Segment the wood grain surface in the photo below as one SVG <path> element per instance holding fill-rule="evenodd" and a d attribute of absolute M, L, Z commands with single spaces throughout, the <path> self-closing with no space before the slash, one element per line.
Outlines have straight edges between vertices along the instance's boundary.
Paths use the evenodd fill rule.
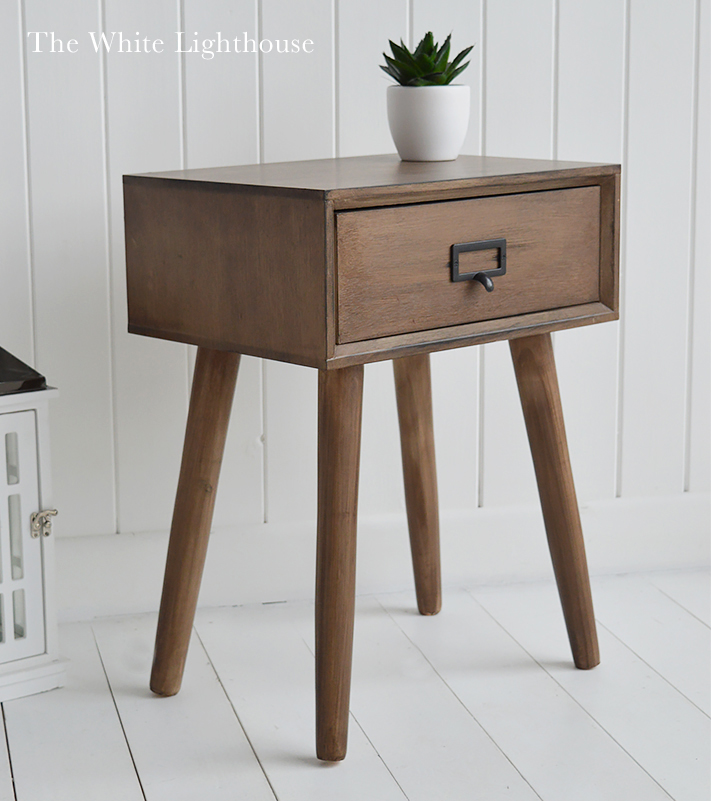
<path fill-rule="evenodd" d="M 600 660 L 583 536 L 568 450 L 551 339 L 549 333 L 511 340 L 510 347 L 532 455 L 553 566 L 575 664 L 577 668 L 588 669 L 598 664 Z"/>
<path fill-rule="evenodd" d="M 180 688 L 202 576 L 218 482 L 240 357 L 236 354 L 199 348 L 197 355 L 182 460 L 171 529 L 157 631 L 150 687 L 158 695 L 175 695 Z"/>
<path fill-rule="evenodd" d="M 620 240 L 620 203 L 621 177 L 618 173 L 602 180 L 600 186 L 600 300 L 613 310 L 619 310 L 619 262 Z"/>
<path fill-rule="evenodd" d="M 338 343 L 344 343 L 598 301 L 599 295 L 599 190 L 596 186 L 582 188 L 337 213 Z M 494 278 L 494 290 L 489 294 L 478 281 L 452 282 L 450 270 L 451 245 L 500 238 L 507 240 L 507 274 Z M 496 268 L 495 249 L 461 254 L 460 267 L 461 273 Z"/>
<path fill-rule="evenodd" d="M 240 193 L 232 187 L 191 182 L 127 179 L 125 183 L 126 245 L 129 319 L 129 331 L 174 339 L 207 347 L 318 366 L 326 357 L 325 293 L 327 264 L 325 245 L 326 214 L 323 202 L 306 199 L 294 192 L 281 195 L 253 189 Z"/>
<path fill-rule="evenodd" d="M 334 198 L 345 192 L 378 188 L 407 187 L 464 181 L 469 183 L 520 179 L 522 183 L 542 174 L 563 178 L 615 172 L 616 166 L 570 161 L 462 155 L 452 162 L 405 162 L 393 153 L 333 159 L 320 159 L 245 165 L 227 166 L 145 173 L 145 177 L 157 177 L 179 181 L 189 181 L 303 190 L 311 192 L 329 192 Z"/>
<path fill-rule="evenodd" d="M 530 335 L 534 332 L 545 333 L 619 319 L 619 313 L 602 303 L 595 302 L 577 306 L 519 315 L 498 319 L 371 339 L 366 341 L 336 345 L 333 358 L 328 360 L 327 369 L 336 369 L 350 364 L 371 362 L 427 352 L 432 352 Z"/>
<path fill-rule="evenodd" d="M 433 615 L 439 612 L 442 604 L 439 531 L 439 518 L 432 406 L 430 360 L 428 353 L 393 360 L 398 415 L 399 421 L 407 514 L 418 608 L 422 615 Z"/>
<path fill-rule="evenodd" d="M 319 371 L 318 419 L 318 500 L 316 590 L 316 735 L 317 755 L 321 760 L 338 761 L 345 757 L 347 744 L 355 598 L 356 534 L 363 383 L 363 365 L 358 365 L 328 372 Z"/>
<path fill-rule="evenodd" d="M 177 171 L 124 177 L 129 332 L 326 369 L 412 354 L 411 348 L 427 341 L 436 349 L 501 339 L 528 329 L 552 330 L 618 318 L 619 166 L 540 160 L 464 157 L 450 164 L 410 164 L 389 155 Z M 508 271 L 490 295 L 476 282 L 452 283 L 448 272 L 451 244 L 492 238 L 508 239 Z M 494 251 L 462 254 L 462 271 L 494 266 Z"/>

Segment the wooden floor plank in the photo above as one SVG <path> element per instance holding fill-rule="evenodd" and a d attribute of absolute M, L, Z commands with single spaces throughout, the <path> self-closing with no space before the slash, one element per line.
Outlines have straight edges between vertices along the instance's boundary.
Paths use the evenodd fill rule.
<path fill-rule="evenodd" d="M 711 573 L 707 570 L 696 570 L 692 571 L 679 571 L 649 574 L 647 580 L 707 625 L 711 627 Z"/>
<path fill-rule="evenodd" d="M 196 629 L 250 737 L 252 743 L 280 801 L 313 801 L 320 799 L 343 801 L 362 801 L 367 798 L 382 801 L 403 801 L 404 795 L 359 727 L 351 721 L 348 756 L 343 763 L 321 763 L 315 758 L 314 717 L 314 658 L 294 625 L 294 617 L 306 619 L 308 627 L 313 628 L 313 606 L 309 604 L 271 604 L 197 611 Z"/>
<path fill-rule="evenodd" d="M 398 624 L 518 769 L 544 801 L 626 801 L 634 797 L 649 801 L 668 801 L 668 796 L 541 668 L 486 612 L 468 593 L 456 591 L 446 593 L 441 614 L 435 619 L 422 618 L 412 613 L 410 599 L 405 595 L 384 596 L 380 599 Z"/>
<path fill-rule="evenodd" d="M 640 576 L 602 578 L 595 581 L 593 597 L 596 617 L 601 623 L 655 670 L 707 714 L 711 714 L 711 684 L 709 680 L 711 664 L 711 633 L 707 626 Z"/>
<path fill-rule="evenodd" d="M 351 708 L 353 714 L 411 801 L 431 801 L 438 798 L 448 801 L 515 799 L 530 801 L 539 798 L 516 769 L 408 639 L 374 598 L 359 598 L 356 611 L 353 681 Z M 437 629 L 440 617 L 419 617 L 413 600 L 408 614 L 430 624 L 432 630 Z M 304 629 L 304 637 L 310 637 L 310 631 Z"/>
<path fill-rule="evenodd" d="M 60 645 L 62 653 L 68 658 L 66 687 L 4 703 L 9 746 L 18 801 L 143 801 L 143 796 L 101 663 L 90 625 L 86 622 L 60 626 Z"/>
<path fill-rule="evenodd" d="M 147 801 L 192 801 L 199 798 L 208 801 L 275 801 L 271 789 L 198 638 L 194 634 L 191 642 L 182 689 L 178 695 L 161 699 L 149 691 L 148 684 L 156 625 L 156 614 L 107 619 L 93 624 L 94 633 Z"/>
<path fill-rule="evenodd" d="M 707 801 L 711 796 L 709 757 L 711 753 L 711 721 L 696 707 L 603 627 L 599 631 L 602 663 L 592 671 L 578 671 L 572 665 L 555 586 L 535 584 L 502 590 L 474 592 L 475 596 L 496 619 L 541 665 L 673 798 L 688 801 Z"/>
<path fill-rule="evenodd" d="M 692 571 L 594 579 L 593 596 L 599 620 L 602 664 L 590 672 L 573 668 L 555 586 L 535 584 L 446 592 L 441 615 L 421 618 L 415 611 L 414 593 L 357 599 L 349 755 L 343 764 L 320 763 L 314 757 L 313 604 L 300 602 L 199 611 L 182 691 L 174 698 L 156 698 L 147 689 L 155 616 L 134 616 L 61 626 L 61 647 L 69 662 L 66 688 L 5 703 L 8 751 L 0 732 L 0 801 L 14 801 L 11 760 L 18 801 L 161 801 L 240 799 L 292 801 L 468 801 L 473 798 L 543 801 L 643 799 L 647 801 L 705 801 L 710 795 L 711 720 L 702 710 L 709 674 L 709 627 L 701 622 L 709 575 Z"/>
<path fill-rule="evenodd" d="M 15 801 L 14 786 L 13 788 L 12 774 L 5 730 L 4 725 L 0 730 L 0 801 Z"/>

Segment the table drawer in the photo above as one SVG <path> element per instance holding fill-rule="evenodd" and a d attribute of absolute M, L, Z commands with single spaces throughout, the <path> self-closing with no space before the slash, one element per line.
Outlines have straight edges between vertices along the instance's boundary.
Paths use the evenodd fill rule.
<path fill-rule="evenodd" d="M 337 266 L 337 343 L 346 343 L 590 303 L 600 299 L 600 186 L 585 187 L 338 212 L 336 216 Z M 451 249 L 454 244 L 506 239 L 506 274 L 493 277 L 494 291 L 488 292 L 479 280 L 452 281 Z M 497 268 L 499 252 L 496 248 L 460 253 L 459 273 L 470 273 Z"/>

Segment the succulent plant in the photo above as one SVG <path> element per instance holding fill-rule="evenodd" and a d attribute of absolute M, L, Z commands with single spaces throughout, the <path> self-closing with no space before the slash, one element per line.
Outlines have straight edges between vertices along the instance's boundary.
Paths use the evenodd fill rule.
<path fill-rule="evenodd" d="M 468 66 L 469 62 L 462 64 L 463 60 L 472 49 L 473 45 L 463 50 L 449 63 L 451 33 L 446 39 L 441 47 L 436 43 L 432 32 L 428 32 L 419 43 L 414 52 L 410 52 L 401 39 L 400 45 L 389 41 L 393 57 L 383 53 L 386 62 L 386 66 L 380 65 L 382 69 L 399 84 L 405 86 L 426 86 L 447 85 Z"/>

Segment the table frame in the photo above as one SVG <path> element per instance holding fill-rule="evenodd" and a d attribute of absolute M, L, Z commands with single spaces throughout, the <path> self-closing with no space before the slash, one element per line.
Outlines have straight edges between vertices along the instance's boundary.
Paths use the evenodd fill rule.
<path fill-rule="evenodd" d="M 438 613 L 442 603 L 438 512 L 429 355 L 433 351 L 508 339 L 534 465 L 551 557 L 575 665 L 586 670 L 598 664 L 599 656 L 583 537 L 569 458 L 550 332 L 619 318 L 619 214 L 620 166 L 466 156 L 449 163 L 405 163 L 391 155 L 124 176 L 129 331 L 198 345 L 181 467 L 171 529 L 150 686 L 159 695 L 174 695 L 180 688 L 200 585 L 241 353 L 318 368 L 318 497 L 316 594 L 316 737 L 318 758 L 335 762 L 346 755 L 354 623 L 357 508 L 364 363 L 393 359 L 408 520 L 418 608 L 425 616 Z M 353 341 L 341 330 L 344 310 L 359 311 L 339 294 L 338 247 L 355 241 L 338 222 L 354 211 L 360 236 L 376 232 L 388 208 L 412 205 L 424 210 L 424 221 L 436 246 L 442 202 L 530 193 L 550 217 L 554 192 L 582 187 L 599 187 L 570 197 L 598 197 L 598 235 L 544 263 L 554 265 L 560 288 L 569 277 L 566 267 L 590 262 L 591 247 L 597 251 L 597 279 L 585 299 L 551 303 L 536 274 L 529 289 L 542 299 L 531 308 L 513 305 L 507 314 L 420 326 L 415 322 L 378 337 L 377 309 L 363 308 L 364 338 Z M 422 291 L 420 311 L 429 309 L 430 294 Z M 519 248 L 534 235 L 518 233 Z M 418 261 L 412 248 L 401 259 Z M 429 270 L 427 257 L 417 269 Z M 498 207 L 515 209 L 515 200 Z"/>
<path fill-rule="evenodd" d="M 335 762 L 346 757 L 355 601 L 357 507 L 364 367 L 360 364 L 330 371 L 320 370 L 318 389 L 318 494 L 316 604 L 316 733 L 318 758 Z M 203 571 L 221 463 L 240 358 L 236 353 L 199 348 L 196 363 L 165 573 L 150 686 L 157 695 L 174 695 L 180 688 Z M 531 449 L 552 560 L 575 665 L 586 670 L 600 663 L 583 537 L 569 457 L 550 334 L 544 333 L 509 341 Z M 405 484 L 406 504 L 419 613 L 434 615 L 441 609 L 441 579 L 438 513 L 429 354 L 418 354 L 393 360 Z"/>

